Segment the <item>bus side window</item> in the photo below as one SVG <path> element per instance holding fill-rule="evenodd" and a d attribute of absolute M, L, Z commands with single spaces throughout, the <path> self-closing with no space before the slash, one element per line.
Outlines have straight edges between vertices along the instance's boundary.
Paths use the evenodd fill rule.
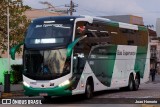
<path fill-rule="evenodd" d="M 128 40 L 127 43 L 128 41 L 128 45 L 134 45 L 134 41 L 132 40 Z"/>
<path fill-rule="evenodd" d="M 86 29 L 86 23 L 88 22 L 81 21 L 76 23 L 76 27 L 75 38 L 77 38 L 85 35 Z"/>

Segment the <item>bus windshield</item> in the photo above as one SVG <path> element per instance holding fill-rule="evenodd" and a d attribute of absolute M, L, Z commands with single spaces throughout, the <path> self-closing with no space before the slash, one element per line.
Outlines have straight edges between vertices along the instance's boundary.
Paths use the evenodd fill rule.
<path fill-rule="evenodd" d="M 24 66 L 24 70 L 23 74 L 28 77 L 35 80 L 50 80 L 55 79 L 61 77 L 70 73 L 70 62 L 71 58 L 67 58 L 66 53 L 68 44 L 72 42 L 73 28 L 74 24 L 74 20 L 70 20 L 70 18 L 56 17 L 52 18 L 47 18 L 35 19 L 29 26 L 25 36 L 24 51 L 24 56 L 23 54 L 24 60 L 23 59 Z"/>
<path fill-rule="evenodd" d="M 62 22 L 60 23 L 56 22 L 58 23 L 50 23 L 34 22 L 36 23 L 31 23 L 26 34 L 25 43 L 26 47 L 33 48 L 44 48 L 44 45 L 47 49 L 47 47 L 51 47 L 54 48 L 52 47 L 62 46 L 62 45 L 64 46 L 68 44 L 68 42 L 70 42 L 72 36 L 70 35 L 72 35 L 73 27 L 71 23 Z"/>
<path fill-rule="evenodd" d="M 24 53 L 24 69 L 25 69 L 23 73 L 28 77 L 32 79 L 39 80 L 49 80 L 58 78 L 63 76 L 69 73 L 70 71 L 70 61 L 69 57 L 67 60 L 66 55 L 66 49 L 59 49 L 55 50 L 48 50 L 42 51 L 44 50 L 39 51 L 35 51 L 25 50 Z"/>

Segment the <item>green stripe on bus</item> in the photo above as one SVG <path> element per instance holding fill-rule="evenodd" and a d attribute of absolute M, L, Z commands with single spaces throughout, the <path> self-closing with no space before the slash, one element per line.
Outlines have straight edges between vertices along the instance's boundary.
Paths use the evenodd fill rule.
<path fill-rule="evenodd" d="M 138 26 L 138 30 L 144 31 L 148 31 L 146 30 L 148 29 L 142 26 Z"/>
<path fill-rule="evenodd" d="M 115 22 L 107 22 L 107 25 L 115 27 L 119 27 L 119 23 Z"/>
<path fill-rule="evenodd" d="M 136 73 L 139 72 L 140 72 L 140 77 L 143 78 L 144 74 L 145 67 L 146 65 L 145 66 L 146 62 L 147 54 L 147 49 L 149 49 L 145 46 L 138 46 L 137 49 L 136 57 L 134 69 Z"/>
<path fill-rule="evenodd" d="M 95 58 L 97 59 L 93 58 L 92 58 L 89 60 L 94 62 L 94 64 L 90 64 L 92 70 L 96 76 L 97 78 L 102 84 L 107 86 L 110 87 L 113 73 L 115 62 L 116 56 L 117 46 L 115 45 L 111 45 L 113 46 L 108 46 L 106 47 L 108 52 L 108 54 L 104 56 L 98 55 L 95 56 L 100 57 L 107 57 L 102 60 L 103 59 L 99 59 Z"/>
<path fill-rule="evenodd" d="M 27 96 L 39 96 L 40 94 L 44 94 L 44 93 L 48 95 L 49 96 L 65 96 L 72 95 L 72 91 L 71 90 L 67 90 L 67 88 L 70 86 L 68 85 L 61 87 L 58 86 L 53 88 L 36 88 L 28 87 L 24 86 L 25 93 L 23 93 Z"/>

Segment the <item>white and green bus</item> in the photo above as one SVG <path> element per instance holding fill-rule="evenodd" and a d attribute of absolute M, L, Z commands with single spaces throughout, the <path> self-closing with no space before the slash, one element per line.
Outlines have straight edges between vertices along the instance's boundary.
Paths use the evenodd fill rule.
<path fill-rule="evenodd" d="M 125 23 L 112 21 L 108 19 L 95 17 L 85 16 L 58 16 L 54 17 L 49 17 L 39 18 L 32 21 L 26 33 L 24 43 L 19 44 L 11 49 L 11 55 L 13 59 L 15 52 L 20 45 L 24 44 L 23 57 L 23 63 L 24 67 L 23 72 L 23 83 L 26 96 L 43 96 L 46 98 L 53 96 L 64 96 L 80 94 L 85 94 L 87 98 L 91 98 L 94 92 L 99 91 L 125 87 L 130 91 L 134 90 L 138 90 L 140 84 L 149 81 L 150 53 L 148 38 L 148 33 L 147 29 L 143 26 L 134 25 Z"/>

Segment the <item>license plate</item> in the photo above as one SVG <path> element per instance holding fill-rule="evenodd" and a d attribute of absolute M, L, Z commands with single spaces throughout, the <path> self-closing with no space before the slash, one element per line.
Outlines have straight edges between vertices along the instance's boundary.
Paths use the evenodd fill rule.
<path fill-rule="evenodd" d="M 46 93 L 41 93 L 38 95 L 43 96 L 48 96 L 48 94 Z"/>

